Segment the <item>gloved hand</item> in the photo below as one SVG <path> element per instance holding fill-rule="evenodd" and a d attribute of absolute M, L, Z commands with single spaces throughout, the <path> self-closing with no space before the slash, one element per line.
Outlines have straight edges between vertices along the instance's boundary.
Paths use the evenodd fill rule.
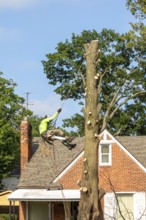
<path fill-rule="evenodd" d="M 61 108 L 56 111 L 59 113 L 63 110 Z"/>

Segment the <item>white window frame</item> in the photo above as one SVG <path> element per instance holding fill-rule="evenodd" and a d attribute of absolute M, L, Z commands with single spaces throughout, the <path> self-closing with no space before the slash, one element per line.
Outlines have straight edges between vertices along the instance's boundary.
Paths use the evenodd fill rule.
<path fill-rule="evenodd" d="M 101 142 L 99 146 L 99 166 L 111 166 L 112 164 L 112 147 L 111 143 L 107 142 Z M 102 159 L 102 150 L 101 152 L 102 148 L 103 145 L 109 145 L 109 162 L 103 162 Z"/>

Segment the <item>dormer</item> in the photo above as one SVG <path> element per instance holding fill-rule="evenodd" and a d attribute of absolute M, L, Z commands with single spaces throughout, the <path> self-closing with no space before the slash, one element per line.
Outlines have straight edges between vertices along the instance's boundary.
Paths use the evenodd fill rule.
<path fill-rule="evenodd" d="M 107 130 L 104 130 L 102 134 L 101 135 L 101 140 L 99 146 L 99 166 L 112 166 L 112 144 L 115 143 L 110 134 Z"/>

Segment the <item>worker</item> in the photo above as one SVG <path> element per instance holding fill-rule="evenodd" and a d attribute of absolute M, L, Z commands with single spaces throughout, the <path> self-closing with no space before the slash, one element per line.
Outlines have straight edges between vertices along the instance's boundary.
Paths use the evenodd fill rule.
<path fill-rule="evenodd" d="M 47 117 L 47 114 L 41 122 L 39 126 L 39 131 L 41 136 L 47 143 L 52 144 L 52 141 L 57 140 L 63 141 L 61 142 L 67 147 L 68 147 L 69 150 L 75 147 L 76 145 L 77 144 L 73 144 L 69 143 L 75 138 L 73 137 L 65 137 L 65 135 L 63 131 L 59 129 L 54 129 L 54 128 L 50 130 L 48 130 L 48 125 L 50 125 L 51 124 L 53 120 L 57 118 L 59 113 L 63 110 L 61 109 L 62 108 L 58 109 L 56 113 L 51 117 Z"/>

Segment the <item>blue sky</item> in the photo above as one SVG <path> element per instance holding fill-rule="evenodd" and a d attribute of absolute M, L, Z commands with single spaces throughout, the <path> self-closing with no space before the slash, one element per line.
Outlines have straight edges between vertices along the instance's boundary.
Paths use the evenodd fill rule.
<path fill-rule="evenodd" d="M 19 96 L 26 98 L 26 92 L 30 92 L 29 97 L 29 104 L 33 103 L 28 107 L 37 115 L 42 116 L 46 114 L 52 115 L 61 105 L 60 97 L 53 92 L 54 88 L 48 84 L 47 78 L 43 72 L 43 67 L 41 61 L 46 59 L 46 53 L 54 53 L 56 47 L 59 42 L 63 42 L 67 39 L 71 39 L 72 33 L 79 34 L 84 30 L 93 30 L 100 31 L 104 28 L 113 29 L 118 32 L 123 33 L 127 32 L 130 28 L 129 22 L 133 21 L 134 18 L 126 8 L 126 0 L 48 0 L 0 0 L 0 71 L 4 73 L 3 78 L 12 79 L 18 84 L 15 91 Z M 63 109 L 58 120 L 58 125 L 61 125 L 62 119 L 69 117 L 77 112 L 80 113 L 80 106 L 76 103 L 68 99 L 64 104 Z"/>

